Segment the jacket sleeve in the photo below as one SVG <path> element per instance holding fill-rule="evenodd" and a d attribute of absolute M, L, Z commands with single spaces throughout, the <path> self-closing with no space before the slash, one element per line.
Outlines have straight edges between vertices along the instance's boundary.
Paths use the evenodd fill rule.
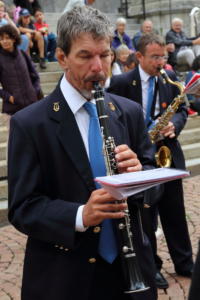
<path fill-rule="evenodd" d="M 135 50 L 133 46 L 131 38 L 127 35 L 126 40 L 127 45 L 129 49 L 134 50 Z"/>
<path fill-rule="evenodd" d="M 175 127 L 175 132 L 177 138 L 179 134 L 180 134 L 186 123 L 188 114 L 187 111 L 187 107 L 184 101 L 182 104 L 180 104 L 176 112 L 172 118 L 171 121 L 174 125 Z M 171 100 L 172 100 L 178 96 L 180 95 L 180 91 L 176 86 L 172 86 L 173 92 L 173 96 Z M 168 71 L 168 74 L 172 81 L 178 81 L 177 77 L 176 76 L 174 72 Z"/>
<path fill-rule="evenodd" d="M 27 64 L 29 72 L 29 73 L 33 86 L 38 94 L 38 92 L 39 92 L 41 88 L 40 85 L 40 80 L 38 72 L 37 72 L 32 60 L 31 59 L 24 51 L 23 54 L 25 57 Z"/>
<path fill-rule="evenodd" d="M 193 45 L 192 40 L 196 38 L 193 38 L 189 39 L 191 38 L 184 39 L 180 37 L 178 37 L 173 33 L 175 32 L 171 31 L 167 33 L 166 38 L 166 42 L 167 44 L 172 43 L 176 44 L 174 45 L 179 47 L 182 46 L 191 46 Z"/>
<path fill-rule="evenodd" d="M 64 199 L 51 197 L 44 191 L 44 179 L 43 181 L 41 166 L 35 144 L 31 137 L 26 123 L 18 117 L 18 113 L 11 118 L 8 157 L 8 176 L 9 198 L 9 212 L 8 217 L 10 221 L 18 230 L 31 237 L 48 243 L 64 245 L 68 248 L 73 249 L 75 246 L 75 238 L 76 234 L 75 229 L 75 222 L 77 210 L 81 203 L 75 203 L 62 200 Z M 23 143 L 23 151 L 21 151 L 22 145 Z"/>
<path fill-rule="evenodd" d="M 6 91 L 7 90 L 2 89 L 0 89 L 0 98 L 2 98 L 5 102 L 9 102 L 9 97 L 12 95 L 10 94 Z"/>

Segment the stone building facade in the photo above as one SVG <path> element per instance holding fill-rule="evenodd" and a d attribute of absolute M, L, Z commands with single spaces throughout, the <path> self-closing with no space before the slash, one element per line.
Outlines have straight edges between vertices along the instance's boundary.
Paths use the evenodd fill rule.
<path fill-rule="evenodd" d="M 145 17 L 152 20 L 155 28 L 159 33 L 164 35 L 170 28 L 171 20 L 175 17 L 181 17 L 184 21 L 184 29 L 189 36 L 191 36 L 191 19 L 189 15 L 193 7 L 200 7 L 200 0 L 96 0 L 93 6 L 107 13 L 116 13 L 120 10 L 124 15 L 125 13 L 126 2 L 128 8 L 127 13 L 127 17 L 131 19 L 134 24 L 141 24 L 144 19 L 144 11 L 145 13 Z M 62 12 L 68 0 L 39 0 L 45 12 Z M 14 2 L 11 0 L 6 1 L 7 4 L 11 4 Z M 200 12 L 199 14 L 199 34 L 200 32 Z"/>
<path fill-rule="evenodd" d="M 152 20 L 156 28 L 160 34 L 164 34 L 168 31 L 170 27 L 171 21 L 174 17 L 178 17 L 184 20 L 184 29 L 189 36 L 191 35 L 191 22 L 190 13 L 193 7 L 200 7 L 200 0 L 127 0 L 128 6 L 128 17 L 134 20 L 135 23 L 140 23 L 144 20 L 144 16 Z M 199 24 L 200 22 L 200 14 L 199 16 Z M 127 1 L 121 0 L 125 3 Z"/>

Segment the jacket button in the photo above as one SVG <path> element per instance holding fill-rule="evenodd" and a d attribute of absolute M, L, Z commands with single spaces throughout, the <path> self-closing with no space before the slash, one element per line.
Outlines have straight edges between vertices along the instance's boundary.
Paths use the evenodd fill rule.
<path fill-rule="evenodd" d="M 65 248 L 62 246 L 61 245 L 59 249 L 62 250 Z"/>
<path fill-rule="evenodd" d="M 90 263 L 95 263 L 96 261 L 96 259 L 95 258 L 91 258 L 87 261 Z"/>
<path fill-rule="evenodd" d="M 101 227 L 100 226 L 96 226 L 95 228 L 94 226 L 93 232 L 95 233 L 99 233 L 101 231 Z"/>
<path fill-rule="evenodd" d="M 63 250 L 67 251 L 70 249 L 66 248 Z"/>
<path fill-rule="evenodd" d="M 55 248 L 59 248 L 59 246 L 58 245 L 54 245 Z"/>

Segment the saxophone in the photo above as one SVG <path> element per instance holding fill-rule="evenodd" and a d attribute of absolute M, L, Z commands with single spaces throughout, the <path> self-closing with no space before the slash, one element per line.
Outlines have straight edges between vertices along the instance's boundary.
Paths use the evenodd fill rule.
<path fill-rule="evenodd" d="M 142 276 L 137 259 L 133 244 L 130 220 L 130 214 L 128 208 L 125 211 L 125 217 L 119 220 L 118 225 L 119 233 L 120 237 L 121 251 L 120 256 L 121 254 L 122 269 L 124 277 L 125 294 L 129 294 L 130 298 L 128 299 L 132 299 L 131 295 L 136 292 L 141 292 L 146 290 L 150 288 L 145 284 Z M 98 82 L 94 82 L 94 98 L 96 102 L 97 112 L 103 140 L 103 150 L 107 172 L 108 175 L 113 175 L 118 173 L 117 166 L 114 149 L 115 149 L 115 142 L 113 137 L 109 135 L 108 124 L 108 115 L 106 114 L 104 102 L 104 94 L 102 89 Z"/>
<path fill-rule="evenodd" d="M 167 108 L 161 116 L 159 120 L 149 131 L 149 133 L 150 139 L 152 143 L 156 143 L 164 139 L 163 138 L 163 137 L 161 133 L 160 133 L 163 129 L 169 122 L 178 109 L 180 105 L 180 104 L 184 103 L 185 99 L 184 89 L 185 89 L 184 85 L 181 83 L 177 81 L 172 81 L 168 76 L 164 69 L 159 69 L 160 73 L 164 80 L 169 83 L 178 87 L 180 94 L 176 97 L 174 98 L 172 102 Z M 171 165 L 172 158 L 170 149 L 166 146 L 161 146 L 156 154 L 156 157 L 157 165 L 161 167 L 170 167 Z"/>

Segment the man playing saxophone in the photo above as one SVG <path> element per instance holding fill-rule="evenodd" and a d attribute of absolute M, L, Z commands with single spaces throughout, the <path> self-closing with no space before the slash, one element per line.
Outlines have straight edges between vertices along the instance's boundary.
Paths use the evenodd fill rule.
<path fill-rule="evenodd" d="M 159 70 L 162 69 L 166 58 L 165 44 L 162 38 L 153 34 L 141 36 L 136 54 L 140 66 L 129 72 L 112 78 L 109 91 L 118 95 L 124 96 L 141 104 L 143 108 L 144 118 L 149 131 L 157 120 L 159 123 L 159 118 L 176 97 L 180 92 L 176 85 L 170 83 L 164 78 L 160 74 Z M 156 281 L 158 288 L 168 288 L 168 283 L 161 273 L 162 261 L 156 252 L 156 238 L 152 231 L 156 229 L 156 210 L 158 210 L 168 247 L 174 266 L 176 273 L 181 275 L 190 277 L 193 269 L 192 251 L 185 214 L 182 181 L 178 180 L 163 185 L 163 192 L 159 202 L 147 211 L 143 214 L 151 214 L 152 222 L 152 229 L 149 234 L 151 241 L 157 268 Z M 187 117 L 187 110 L 185 104 L 181 103 L 172 117 L 161 130 L 160 134 L 163 138 L 162 143 L 170 149 L 172 158 L 171 167 L 185 169 L 185 162 L 182 150 L 177 138 L 186 123 Z M 173 72 L 167 72 L 171 81 L 175 82 L 178 80 Z"/>
<path fill-rule="evenodd" d="M 102 138 L 96 114 L 96 103 L 98 98 L 93 93 L 94 85 L 103 86 L 109 73 L 111 60 L 110 47 L 112 28 L 108 18 L 98 10 L 86 6 L 77 7 L 62 15 L 58 23 L 57 59 L 64 71 L 64 75 L 53 92 L 38 104 L 20 112 L 12 118 L 10 131 L 8 176 L 9 184 L 9 219 L 16 228 L 28 236 L 24 266 L 22 290 L 22 300 L 78 300 L 107 300 L 116 299 L 125 300 L 130 298 L 124 289 L 125 281 L 123 276 L 119 249 L 116 219 L 124 218 L 127 207 L 126 203 L 117 202 L 109 193 L 95 185 L 94 177 L 106 175 L 102 152 Z M 154 163 L 152 147 L 146 130 L 140 105 L 121 97 L 105 93 L 105 106 L 109 128 L 115 142 L 114 154 L 119 172 L 130 172 L 153 167 Z M 155 268 L 150 245 L 146 237 L 142 233 L 138 216 L 139 206 L 132 197 L 128 202 L 131 224 L 131 237 L 134 241 L 136 256 L 141 267 L 141 271 L 149 289 L 141 292 L 134 292 L 130 297 L 135 300 L 157 300 L 157 291 L 154 280 Z M 109 239 L 105 239 L 105 233 L 109 233 Z"/>

